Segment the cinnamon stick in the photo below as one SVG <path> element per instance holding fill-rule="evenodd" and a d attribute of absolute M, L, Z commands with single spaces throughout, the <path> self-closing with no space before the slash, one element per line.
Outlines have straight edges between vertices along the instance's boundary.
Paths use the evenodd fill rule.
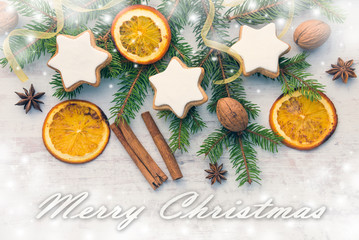
<path fill-rule="evenodd" d="M 119 120 L 117 124 L 127 142 L 135 153 L 151 174 L 156 180 L 156 182 L 162 183 L 168 179 L 168 178 L 165 174 L 158 166 L 146 150 L 133 132 L 129 125 L 128 125 L 126 121 L 122 120 Z"/>
<path fill-rule="evenodd" d="M 116 125 L 115 123 L 114 123 L 110 125 L 110 127 L 127 152 L 138 168 L 154 190 L 155 190 L 159 187 L 161 183 L 157 182 L 156 180 L 151 174 L 141 161 L 134 151 L 132 149 L 129 144 L 128 144 L 121 131 Z"/>
<path fill-rule="evenodd" d="M 145 112 L 141 114 L 141 115 L 146 126 L 162 157 L 168 169 L 173 180 L 176 180 L 182 178 L 183 176 L 180 169 L 178 164 L 171 150 L 159 129 L 158 128 L 154 120 L 149 112 Z"/>

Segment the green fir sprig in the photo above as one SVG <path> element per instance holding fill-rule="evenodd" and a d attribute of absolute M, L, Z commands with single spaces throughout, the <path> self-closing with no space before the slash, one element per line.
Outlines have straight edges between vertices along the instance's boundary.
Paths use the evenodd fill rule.
<path fill-rule="evenodd" d="M 260 171 L 257 162 L 257 153 L 254 147 L 255 145 L 260 147 L 265 150 L 272 152 L 277 152 L 282 139 L 273 132 L 253 122 L 252 124 L 248 125 L 246 129 L 240 132 L 233 132 L 223 127 L 214 131 L 206 138 L 201 146 L 201 149 L 196 153 L 199 155 L 203 155 L 209 158 L 210 162 L 214 163 L 218 162 L 224 152 L 224 149 L 229 149 L 230 154 L 229 158 L 236 172 L 237 176 L 236 180 L 238 181 L 240 186 L 247 182 L 250 184 L 253 182 L 260 183 L 261 178 L 259 177 Z"/>
<path fill-rule="evenodd" d="M 219 129 L 217 129 L 213 132 L 206 138 L 201 146 L 201 149 L 196 153 L 199 155 L 203 155 L 209 159 L 212 164 L 216 163 L 224 153 L 224 149 L 229 147 L 229 137 L 232 133 L 231 131 L 226 129 L 223 127 Z"/>
<path fill-rule="evenodd" d="M 191 136 L 203 130 L 206 126 L 203 120 L 199 114 L 196 107 L 192 107 L 189 111 L 187 115 L 184 119 L 177 118 L 176 115 L 169 111 L 161 111 L 157 114 L 159 118 L 163 118 L 166 120 L 170 119 L 170 124 L 169 128 L 171 133 L 171 137 L 169 139 L 169 145 L 173 153 L 178 150 L 182 152 L 187 152 L 190 145 L 190 141 L 189 140 Z"/>
<path fill-rule="evenodd" d="M 70 92 L 66 92 L 63 86 L 61 75 L 59 73 L 55 73 L 52 77 L 51 82 L 50 80 L 50 85 L 52 85 L 53 89 L 55 89 L 53 96 L 61 100 L 64 99 L 73 99 L 82 91 L 83 87 L 83 85 L 81 85 L 75 89 L 76 90 Z"/>
<path fill-rule="evenodd" d="M 233 132 L 224 128 L 217 129 L 206 138 L 197 154 L 207 156 L 212 163 L 216 163 L 224 153 L 224 149 L 229 148 L 230 156 L 230 160 L 237 175 L 237 180 L 240 186 L 246 182 L 250 183 L 255 182 L 259 183 L 260 179 L 259 175 L 260 171 L 257 164 L 256 152 L 254 148 L 255 145 L 272 152 L 276 152 L 278 144 L 281 144 L 281 138 L 277 136 L 274 132 L 255 123 L 250 123 L 246 129 L 240 132 Z M 208 6 L 205 1 L 201 1 L 203 9 L 199 23 L 195 27 L 199 49 L 195 62 L 205 68 L 207 83 L 212 87 L 212 95 L 207 108 L 211 113 L 215 113 L 218 100 L 225 97 L 230 97 L 240 102 L 248 113 L 250 121 L 254 121 L 259 114 L 259 110 L 258 106 L 245 99 L 246 97 L 241 78 L 229 83 L 219 85 L 213 83 L 214 81 L 224 79 L 232 75 L 239 67 L 237 62 L 229 55 L 205 47 L 200 36 L 201 27 L 208 15 Z M 221 36 L 228 34 L 228 24 L 224 24 L 227 20 L 217 13 L 214 20 L 219 24 L 213 24 L 208 37 L 218 40 L 217 33 Z M 214 1 L 216 9 L 222 9 L 222 1 Z M 234 42 L 223 39 L 221 41 L 230 46 Z"/>
<path fill-rule="evenodd" d="M 118 89 L 114 96 L 114 100 L 111 102 L 115 105 L 110 109 L 112 116 L 115 120 L 117 116 L 124 118 L 128 123 L 135 118 L 138 111 L 140 110 L 147 95 L 149 84 L 148 78 L 151 73 L 154 73 L 154 67 L 150 65 L 151 66 L 133 66 L 133 63 L 128 63 L 127 69 L 128 69 L 118 81 Z"/>
<path fill-rule="evenodd" d="M 282 90 L 284 94 L 291 94 L 299 89 L 303 95 L 312 101 L 317 100 L 321 98 L 320 93 L 324 91 L 324 85 L 320 83 L 315 79 L 312 78 L 312 74 L 306 72 L 306 69 L 311 66 L 306 60 L 309 54 L 305 53 L 301 53 L 291 58 L 281 57 L 280 60 L 280 75 L 276 78 L 282 85 Z"/>
<path fill-rule="evenodd" d="M 235 19 L 239 24 L 252 24 L 250 25 L 262 24 L 271 22 L 276 19 L 282 17 L 288 17 L 288 6 L 284 0 L 259 0 L 257 1 L 246 1 L 242 4 L 236 7 L 229 9 L 226 14 L 227 18 L 231 20 Z"/>
<path fill-rule="evenodd" d="M 299 0 L 301 1 L 303 5 L 305 5 L 307 9 L 310 8 L 310 9 L 315 8 L 319 9 L 321 14 L 322 14 L 327 17 L 330 21 L 340 23 L 344 23 L 345 19 L 345 14 L 339 7 L 334 4 L 332 0 Z"/>
<path fill-rule="evenodd" d="M 291 7 L 292 1 L 290 0 L 260 0 L 254 1 L 250 0 L 246 0 L 243 4 L 230 8 L 225 14 L 229 20 L 236 20 L 240 24 L 247 24 L 254 25 L 268 23 L 273 21 L 279 18 L 288 18 Z M 294 15 L 298 15 L 307 10 L 317 8 L 325 16 L 331 21 L 339 23 L 344 23 L 345 17 L 343 11 L 333 4 L 333 1 L 329 0 L 294 0 Z"/>

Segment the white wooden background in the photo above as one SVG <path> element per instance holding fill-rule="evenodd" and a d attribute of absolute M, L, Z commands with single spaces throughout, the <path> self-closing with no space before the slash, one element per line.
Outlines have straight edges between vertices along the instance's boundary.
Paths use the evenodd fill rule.
<path fill-rule="evenodd" d="M 31 77 L 28 82 L 22 83 L 6 68 L 0 70 L 0 212 L 0 240 L 25 239 L 29 240 L 84 239 L 181 239 L 290 239 L 336 239 L 355 240 L 359 238 L 359 178 L 358 174 L 359 130 L 358 120 L 359 116 L 359 79 L 350 79 L 347 85 L 339 81 L 333 82 L 325 72 L 339 56 L 346 60 L 353 59 L 358 63 L 359 49 L 358 40 L 359 2 L 352 0 L 337 1 L 338 5 L 346 10 L 348 17 L 345 24 L 331 24 L 332 34 L 328 42 L 319 49 L 312 51 L 308 60 L 313 66 L 309 69 L 321 83 L 326 85 L 326 92 L 335 104 L 339 118 L 338 128 L 333 136 L 324 144 L 315 150 L 304 152 L 291 149 L 284 146 L 279 148 L 279 153 L 273 154 L 258 149 L 259 166 L 262 171 L 262 185 L 248 185 L 238 188 L 227 154 L 221 159 L 228 171 L 228 180 L 221 185 L 211 186 L 203 169 L 208 169 L 208 161 L 196 156 L 199 146 L 212 129 L 219 126 L 216 116 L 208 113 L 205 105 L 199 108 L 208 128 L 191 139 L 192 143 L 188 153 L 175 154 L 185 177 L 176 183 L 170 179 L 156 191 L 152 190 L 113 134 L 106 149 L 100 157 L 90 163 L 79 165 L 70 165 L 54 159 L 44 147 L 41 136 L 41 128 L 47 112 L 59 101 L 51 96 L 53 91 L 49 83 L 53 71 L 46 66 L 49 55 L 26 67 L 25 72 Z M 214 193 L 215 197 L 212 205 L 218 204 L 225 208 L 234 207 L 237 200 L 242 200 L 244 205 L 252 205 L 273 198 L 277 205 L 298 207 L 305 206 L 316 208 L 325 205 L 328 209 L 321 220 L 210 220 L 183 220 L 167 221 L 160 218 L 159 210 L 168 199 L 188 191 L 195 191 L 201 194 L 201 200 Z M 91 194 L 86 205 L 99 206 L 103 204 L 109 207 L 119 205 L 126 209 L 132 206 L 146 206 L 145 212 L 122 233 L 115 230 L 119 220 L 66 220 L 59 218 L 52 220 L 47 217 L 40 220 L 35 219 L 40 202 L 55 192 L 76 194 L 86 190 Z M 243 81 L 249 98 L 261 107 L 261 113 L 257 122 L 269 128 L 268 115 L 271 105 L 281 92 L 279 83 L 251 76 Z M 112 97 L 117 88 L 115 80 L 103 80 L 99 88 L 86 87 L 79 98 L 91 101 L 98 105 L 109 115 Z M 19 99 L 13 92 L 29 87 L 32 82 L 38 91 L 45 91 L 43 112 L 32 111 L 26 115 L 22 108 L 14 105 Z M 162 169 L 168 172 L 140 116 L 132 124 L 133 129 Z M 293 27 L 303 21 L 312 18 L 323 18 L 314 10 L 294 20 Z M 292 40 L 293 28 L 283 39 L 293 46 L 288 56 L 296 54 L 299 50 Z M 156 112 L 151 109 L 152 95 L 150 93 L 140 112 L 149 110 L 154 117 Z M 168 123 L 155 119 L 165 136 L 169 138 Z M 186 31 L 188 41 L 195 43 L 190 31 Z M 233 36 L 238 35 L 238 26 L 233 25 Z M 26 19 L 21 18 L 20 25 L 26 23 Z"/>

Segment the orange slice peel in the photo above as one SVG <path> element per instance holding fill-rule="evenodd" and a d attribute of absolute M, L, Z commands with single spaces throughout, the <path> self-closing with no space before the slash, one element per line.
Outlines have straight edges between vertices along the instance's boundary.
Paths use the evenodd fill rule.
<path fill-rule="evenodd" d="M 281 95 L 274 103 L 270 111 L 269 121 L 271 127 L 274 132 L 283 137 L 283 143 L 288 146 L 300 150 L 309 150 L 318 147 L 328 139 L 334 132 L 337 126 L 338 119 L 334 105 L 328 97 L 324 94 L 320 92 L 321 98 L 320 100 L 311 101 L 301 94 L 299 90 L 290 95 Z"/>
<path fill-rule="evenodd" d="M 90 161 L 94 159 L 103 152 L 108 142 L 110 134 L 109 125 L 107 118 L 100 108 L 94 104 L 86 101 L 78 100 L 69 100 L 58 104 L 50 110 L 44 122 L 42 135 L 45 146 L 50 153 L 56 158 L 62 161 L 70 163 L 82 163 Z"/>
<path fill-rule="evenodd" d="M 111 33 L 117 49 L 126 59 L 139 64 L 150 64 L 159 60 L 164 56 L 168 49 L 171 41 L 171 34 L 170 27 L 165 17 L 157 10 L 151 7 L 143 5 L 133 5 L 122 10 L 114 19 L 111 29 Z"/>

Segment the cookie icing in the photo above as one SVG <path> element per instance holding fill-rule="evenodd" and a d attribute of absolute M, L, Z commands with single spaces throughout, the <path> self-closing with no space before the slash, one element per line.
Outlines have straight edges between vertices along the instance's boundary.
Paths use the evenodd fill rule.
<path fill-rule="evenodd" d="M 158 107 L 169 106 L 170 108 L 178 117 L 183 118 L 187 113 L 189 109 L 185 110 L 191 102 L 193 106 L 203 104 L 197 101 L 205 101 L 208 99 L 200 85 L 200 83 L 203 77 L 203 69 L 199 67 L 187 68 L 178 58 L 173 57 L 165 71 L 157 74 L 149 78 L 151 84 L 155 90 L 154 107 Z"/>
<path fill-rule="evenodd" d="M 291 48 L 288 44 L 278 39 L 276 32 L 276 28 L 274 23 L 271 23 L 260 29 L 256 29 L 246 26 L 242 26 L 239 41 L 234 44 L 231 48 L 231 50 L 239 54 L 243 58 L 244 68 L 245 72 L 252 74 L 262 69 L 270 72 L 274 74 L 278 72 L 279 66 L 278 61 L 280 56 L 287 52 Z"/>
<path fill-rule="evenodd" d="M 58 35 L 56 39 L 57 43 L 57 53 L 48 63 L 49 66 L 60 72 L 63 82 L 64 88 L 68 89 L 81 82 L 85 82 L 91 84 L 95 84 L 99 80 L 97 74 L 98 68 L 106 62 L 109 57 L 109 53 L 95 46 L 94 45 L 93 34 L 89 31 L 87 31 L 75 37 L 63 35 Z"/>

